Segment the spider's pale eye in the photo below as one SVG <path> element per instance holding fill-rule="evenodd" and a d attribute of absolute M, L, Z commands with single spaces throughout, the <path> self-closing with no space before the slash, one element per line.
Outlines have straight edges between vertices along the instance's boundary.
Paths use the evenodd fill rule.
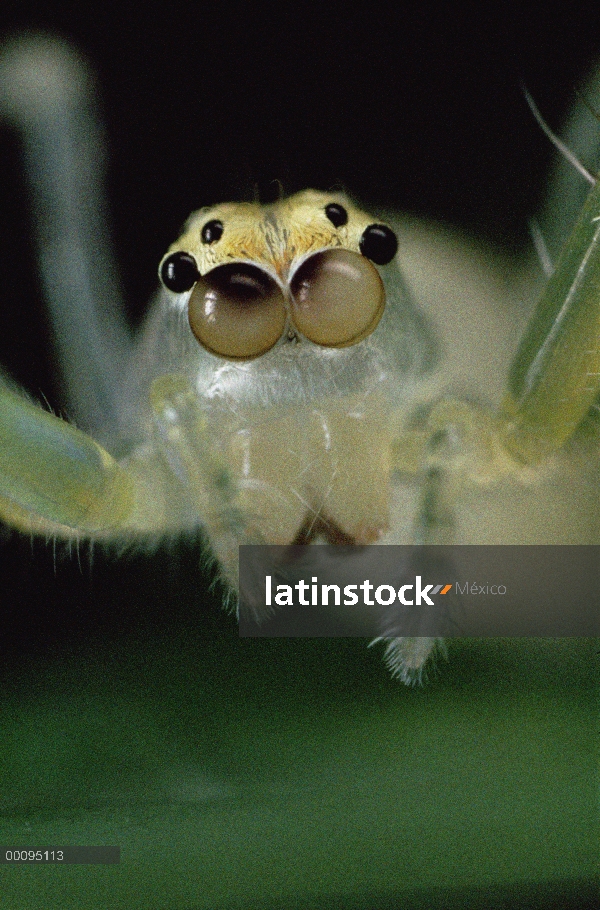
<path fill-rule="evenodd" d="M 162 264 L 160 271 L 160 277 L 162 282 L 167 289 L 176 293 L 182 293 L 191 289 L 198 279 L 199 275 L 195 259 L 190 254 L 183 252 L 175 252 L 166 258 Z"/>
<path fill-rule="evenodd" d="M 335 227 L 339 227 L 348 223 L 348 213 L 344 207 L 335 203 L 330 203 L 325 208 L 325 214 L 330 221 Z"/>
<path fill-rule="evenodd" d="M 381 279 L 377 271 L 369 261 L 355 253 L 340 249 L 322 251 L 312 256 L 301 265 L 293 277 L 291 285 L 293 322 L 297 329 L 312 342 L 326 347 L 344 347 L 357 343 L 373 331 L 382 315 L 385 305 L 385 293 Z"/>
<path fill-rule="evenodd" d="M 221 238 L 224 229 L 223 224 L 220 220 L 211 220 L 203 226 L 201 233 L 202 242 L 209 245 L 216 242 Z"/>
<path fill-rule="evenodd" d="M 373 262 L 379 265 L 384 265 L 389 263 L 397 253 L 398 243 L 395 233 L 388 227 L 381 224 L 372 224 L 367 227 L 363 233 L 360 240 L 360 250 L 362 254 Z"/>
<path fill-rule="evenodd" d="M 188 313 L 190 326 L 197 340 L 210 352 L 229 359 L 250 359 L 265 353 L 279 340 L 285 328 L 287 315 L 282 291 L 271 277 L 254 265 L 242 263 L 232 263 L 217 267 L 198 280 L 189 300 Z"/>

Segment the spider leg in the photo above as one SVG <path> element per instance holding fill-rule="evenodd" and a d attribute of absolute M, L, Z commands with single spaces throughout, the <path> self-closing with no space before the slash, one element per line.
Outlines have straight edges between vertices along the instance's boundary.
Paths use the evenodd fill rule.
<path fill-rule="evenodd" d="M 421 636 L 415 637 L 393 635 L 394 618 L 392 614 L 389 618 L 389 626 L 383 629 L 383 634 L 372 641 L 371 645 L 381 641 L 385 644 L 383 659 L 391 674 L 407 685 L 412 686 L 421 684 L 425 677 L 427 665 L 437 649 L 445 653 L 444 639 L 440 637 Z M 415 532 L 415 542 L 419 544 L 453 542 L 453 526 L 452 514 L 448 509 L 448 499 L 444 472 L 432 467 L 427 470 Z"/>
<path fill-rule="evenodd" d="M 420 546 L 448 546 L 456 542 L 456 512 L 466 484 L 474 483 L 486 485 L 505 476 L 518 477 L 527 471 L 504 447 L 500 430 L 503 425 L 496 417 L 471 402 L 449 398 L 443 399 L 433 406 L 424 424 L 416 429 L 405 430 L 393 443 L 394 466 L 397 471 L 409 475 L 422 477 L 421 497 L 413 528 L 413 542 Z M 416 685 L 422 681 L 429 661 L 436 651 L 445 653 L 444 640 L 437 637 L 394 637 L 392 617 L 387 629 L 376 640 L 385 642 L 384 660 L 392 674 L 408 685 Z"/>
<path fill-rule="evenodd" d="M 545 204 L 538 220 L 544 241 L 553 262 L 557 261 L 562 247 L 572 231 L 589 192 L 589 184 L 563 154 L 556 156 L 548 186 Z M 600 167 L 600 136 L 597 113 L 599 107 L 600 79 L 600 69 L 596 67 L 580 91 L 576 91 L 575 98 L 564 127 L 560 132 L 560 138 L 573 157 L 579 160 L 593 175 L 597 175 Z"/>
<path fill-rule="evenodd" d="M 161 451 L 172 473 L 179 481 L 193 505 L 194 512 L 202 517 L 223 573 L 233 588 L 237 591 L 239 573 L 238 556 L 240 544 L 261 544 L 265 541 L 241 502 L 241 491 L 225 459 L 213 437 L 204 412 L 187 379 L 177 374 L 160 377 L 152 385 L 150 399 L 153 410 L 156 448 Z"/>
<path fill-rule="evenodd" d="M 395 441 L 393 448 L 395 467 L 406 474 L 422 473 L 423 480 L 420 504 L 417 513 L 413 533 L 414 544 L 423 546 L 451 544 L 455 542 L 455 504 L 459 498 L 467 464 L 470 459 L 464 450 L 471 447 L 472 441 L 479 437 L 483 416 L 469 405 L 459 401 L 444 401 L 434 408 L 424 429 L 408 431 Z M 436 651 L 445 654 L 444 640 L 440 637 L 410 637 L 393 635 L 394 617 L 390 615 L 388 628 L 370 644 L 385 642 L 384 661 L 393 676 L 410 686 L 421 684 L 425 677 L 427 665 Z"/>
<path fill-rule="evenodd" d="M 68 538 L 86 537 L 105 540 L 142 534 L 156 535 L 198 524 L 197 517 L 188 515 L 163 462 L 151 447 L 143 447 L 121 464 L 89 436 L 61 419 L 49 413 L 0 382 L 0 519 L 24 531 Z"/>
<path fill-rule="evenodd" d="M 502 442 L 507 451 L 522 463 L 534 463 L 550 456 L 569 440 L 594 405 L 600 393 L 600 184 L 596 184 L 590 194 L 572 234 L 564 247 L 556 268 L 546 287 L 511 367 L 508 392 L 504 404 Z"/>
<path fill-rule="evenodd" d="M 43 288 L 51 316 L 57 360 L 61 367 L 65 406 L 76 423 L 102 440 L 108 428 L 119 427 L 118 382 L 125 370 L 132 346 L 124 316 L 114 258 L 109 240 L 102 177 L 105 142 L 95 114 L 95 84 L 86 64 L 67 44 L 44 35 L 31 35 L 13 39 L 0 48 L 0 116 L 13 125 L 21 134 L 34 215 L 37 251 Z"/>

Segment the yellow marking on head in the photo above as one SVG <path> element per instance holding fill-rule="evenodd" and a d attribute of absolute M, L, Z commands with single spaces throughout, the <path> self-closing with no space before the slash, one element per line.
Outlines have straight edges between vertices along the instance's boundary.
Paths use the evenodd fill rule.
<path fill-rule="evenodd" d="M 190 217 L 180 238 L 169 248 L 167 255 L 180 251 L 191 254 L 196 261 L 200 274 L 204 275 L 215 267 L 231 262 L 249 261 L 264 268 L 284 282 L 294 267 L 310 253 L 329 248 L 341 248 L 358 253 L 361 234 L 374 219 L 354 206 L 343 194 L 307 190 L 268 206 L 249 203 L 227 203 L 199 210 Z M 348 213 L 348 223 L 336 228 L 324 212 L 329 203 L 341 204 Z M 223 233 L 219 240 L 209 244 L 202 241 L 202 228 L 211 220 L 219 220 L 223 225 Z"/>

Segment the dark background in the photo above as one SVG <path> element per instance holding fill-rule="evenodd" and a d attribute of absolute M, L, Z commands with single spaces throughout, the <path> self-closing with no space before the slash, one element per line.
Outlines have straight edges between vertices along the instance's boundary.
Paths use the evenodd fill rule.
<path fill-rule="evenodd" d="M 579 5 L 531 3 L 443 5 L 389 3 L 342 10 L 328 4 L 271 5 L 212 3 L 88 7 L 20 4 L 4 3 L 0 15 L 0 36 L 26 28 L 51 30 L 76 43 L 97 69 L 110 153 L 108 183 L 115 241 L 131 320 L 137 322 L 155 285 L 157 263 L 191 209 L 228 199 L 272 196 L 278 180 L 289 193 L 310 185 L 321 189 L 340 184 L 372 208 L 396 208 L 453 224 L 512 251 L 525 248 L 527 218 L 541 203 L 553 151 L 525 105 L 518 84 L 523 78 L 552 126 L 558 127 L 600 45 L 600 28 Z M 56 648 L 129 629 L 148 629 L 189 615 L 190 601 L 205 612 L 206 622 L 229 628 L 232 620 L 218 616 L 214 602 L 204 600 L 195 542 L 161 552 L 151 563 L 141 555 L 121 559 L 96 553 L 91 570 L 85 547 L 79 564 L 46 544 L 11 536 L 0 550 L 1 607 L 5 612 L 0 649 Z M 0 219 L 0 361 L 33 394 L 60 405 L 48 349 L 16 139 L 5 127 L 0 127 L 1 214 Z"/>

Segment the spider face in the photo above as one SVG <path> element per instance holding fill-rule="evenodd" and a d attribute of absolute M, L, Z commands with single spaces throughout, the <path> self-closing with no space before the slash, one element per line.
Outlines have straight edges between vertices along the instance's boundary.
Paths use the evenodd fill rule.
<path fill-rule="evenodd" d="M 170 249 L 160 265 L 159 275 L 166 288 L 176 293 L 191 292 L 187 301 L 189 324 L 198 342 L 208 351 L 231 360 L 246 360 L 262 355 L 278 343 L 306 339 L 322 347 L 339 348 L 356 344 L 373 332 L 385 309 L 385 290 L 373 262 L 383 266 L 394 258 L 398 244 L 394 232 L 387 225 L 376 224 L 364 213 L 347 202 L 332 202 L 330 195 L 308 190 L 265 209 L 257 205 L 228 204 L 201 211 L 190 217 L 182 236 Z"/>

